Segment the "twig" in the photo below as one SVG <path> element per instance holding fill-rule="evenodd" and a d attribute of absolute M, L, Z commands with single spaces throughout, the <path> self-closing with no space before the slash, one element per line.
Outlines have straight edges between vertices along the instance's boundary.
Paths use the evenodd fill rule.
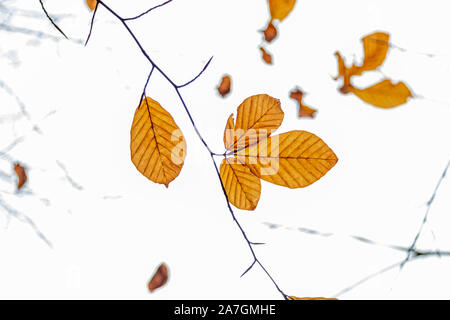
<path fill-rule="evenodd" d="M 415 249 L 418 240 L 423 230 L 423 228 L 426 223 L 427 222 L 431 207 L 435 199 L 440 186 L 445 177 L 450 166 L 450 161 L 449 161 L 446 166 L 434 189 L 433 193 L 429 200 L 428 200 L 426 205 L 427 207 L 426 212 L 423 219 L 418 231 L 412 243 L 409 248 L 407 255 L 407 256 L 401 264 L 399 269 L 402 269 L 404 265 L 408 262 L 411 256 L 411 253 L 413 253 Z"/>
<path fill-rule="evenodd" d="M 164 6 L 169 3 L 173 1 L 174 0 L 167 0 L 167 1 L 151 8 L 140 14 L 134 17 L 129 18 L 125 18 L 122 20 L 126 21 L 135 20 L 147 14 L 155 9 L 156 9 L 160 7 Z"/>
<path fill-rule="evenodd" d="M 145 50 L 133 32 L 128 25 L 127 21 L 136 19 L 148 13 L 153 10 L 171 2 L 171 0 L 152 8 L 137 16 L 132 18 L 123 18 L 101 0 L 97 0 L 98 4 L 100 4 L 115 17 L 120 21 L 133 39 L 143 54 L 153 67 L 144 89 L 144 96 L 145 94 L 145 88 L 154 69 L 158 71 L 175 90 L 186 112 L 197 135 L 209 153 L 218 177 L 226 202 L 229 211 L 233 220 L 241 232 L 249 248 L 253 258 L 253 264 L 247 269 L 245 273 L 249 271 L 254 265 L 258 264 L 274 285 L 283 298 L 287 299 L 288 297 L 280 288 L 274 279 L 261 262 L 255 252 L 253 246 L 259 244 L 250 241 L 246 233 L 240 223 L 237 219 L 229 201 L 227 194 L 220 176 L 220 173 L 214 158 L 214 156 L 221 154 L 214 153 L 203 138 L 196 125 L 179 89 L 180 89 L 192 83 L 201 76 L 208 66 L 212 58 L 208 62 L 199 74 L 187 83 L 181 85 L 177 85 L 152 59 Z"/>
<path fill-rule="evenodd" d="M 56 29 L 67 39 L 69 39 L 68 38 L 65 34 L 60 28 L 54 21 L 48 13 L 43 3 L 43 0 L 39 0 L 39 1 L 41 5 L 42 9 L 49 20 Z"/>

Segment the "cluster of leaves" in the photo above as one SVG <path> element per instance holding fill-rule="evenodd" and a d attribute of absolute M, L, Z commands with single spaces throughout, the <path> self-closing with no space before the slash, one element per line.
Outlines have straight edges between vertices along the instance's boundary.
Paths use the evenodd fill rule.
<path fill-rule="evenodd" d="M 338 160 L 335 154 L 320 138 L 313 134 L 305 131 L 291 131 L 275 136 L 270 136 L 282 123 L 284 116 L 279 100 L 264 94 L 260 94 L 245 99 L 237 110 L 237 117 L 235 122 L 232 113 L 228 118 L 224 134 L 225 156 L 220 167 L 220 175 L 229 200 L 237 208 L 247 210 L 255 210 L 260 197 L 261 187 L 260 179 L 282 186 L 290 188 L 300 188 L 308 186 L 321 178 L 336 164 Z"/>
<path fill-rule="evenodd" d="M 339 52 L 334 52 L 338 62 L 338 76 L 333 80 L 343 79 L 343 84 L 339 90 L 343 94 L 352 93 L 365 102 L 374 106 L 382 108 L 392 108 L 404 104 L 412 95 L 410 90 L 404 82 L 393 83 L 390 79 L 385 79 L 367 88 L 361 89 L 354 86 L 351 81 L 353 76 L 360 76 L 365 72 L 375 70 L 382 65 L 386 58 L 389 47 L 389 34 L 382 32 L 376 32 L 366 36 L 361 39 L 363 43 L 364 53 L 364 59 L 362 65 L 355 65 L 355 62 L 349 67 L 347 67 L 344 60 Z"/>

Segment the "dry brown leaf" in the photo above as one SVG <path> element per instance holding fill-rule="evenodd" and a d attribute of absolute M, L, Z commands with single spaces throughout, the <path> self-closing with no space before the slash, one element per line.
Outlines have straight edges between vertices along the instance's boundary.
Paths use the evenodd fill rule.
<path fill-rule="evenodd" d="M 231 89 L 231 80 L 230 76 L 226 75 L 224 76 L 223 76 L 220 84 L 217 89 L 219 93 L 222 97 L 224 97 L 230 93 Z"/>
<path fill-rule="evenodd" d="M 24 185 L 27 181 L 27 177 L 26 170 L 23 166 L 18 163 L 15 163 L 14 166 L 14 170 L 18 178 L 17 187 L 18 190 L 20 190 Z"/>
<path fill-rule="evenodd" d="M 367 103 L 377 107 L 384 108 L 391 108 L 399 106 L 407 102 L 408 98 L 412 97 L 411 91 L 409 89 L 403 82 L 399 82 L 395 84 L 390 81 L 392 80 L 386 79 L 372 86 L 365 89 L 352 88 L 351 92 L 361 99 Z"/>
<path fill-rule="evenodd" d="M 273 41 L 277 36 L 277 29 L 273 24 L 272 22 L 269 22 L 268 26 L 266 28 L 263 32 L 265 41 L 269 43 Z"/>
<path fill-rule="evenodd" d="M 291 91 L 290 94 L 290 98 L 291 98 L 297 101 L 299 105 L 299 116 L 300 118 L 305 117 L 314 118 L 315 114 L 316 114 L 317 110 L 312 108 L 305 105 L 304 105 L 302 100 L 304 94 L 300 89 L 296 88 L 296 89 Z"/>
<path fill-rule="evenodd" d="M 164 263 L 159 266 L 157 270 L 151 279 L 148 284 L 148 288 L 150 292 L 152 292 L 166 284 L 168 280 L 168 268 Z"/>
<path fill-rule="evenodd" d="M 296 2 L 296 0 L 268 0 L 269 2 L 269 7 L 271 16 L 271 20 L 277 20 L 281 21 L 285 19 L 290 13 L 294 7 Z"/>
<path fill-rule="evenodd" d="M 232 128 L 232 132 L 229 133 L 230 137 L 225 139 L 226 146 L 229 151 L 243 148 L 249 145 L 255 143 L 259 140 L 265 138 L 275 131 L 281 124 L 284 117 L 284 113 L 281 108 L 279 100 L 265 94 L 258 94 L 250 97 L 244 100 L 238 108 L 236 121 L 234 127 L 231 126 L 232 117 L 229 118 L 227 122 L 226 130 Z M 226 131 L 224 135 L 228 135 Z"/>
<path fill-rule="evenodd" d="M 166 186 L 178 176 L 183 166 L 186 153 L 186 144 L 182 133 L 172 117 L 159 103 L 150 98 L 146 97 L 142 101 L 135 114 L 131 130 L 131 155 L 132 161 L 138 170 L 146 177 L 152 181 Z"/>
<path fill-rule="evenodd" d="M 307 297 L 301 298 L 293 296 L 289 296 L 288 299 L 289 300 L 339 300 L 335 298 L 314 297 Z"/>
<path fill-rule="evenodd" d="M 310 185 L 325 175 L 337 162 L 338 158 L 322 139 L 311 133 L 304 131 L 292 131 L 271 137 L 270 137 L 235 153 L 239 161 L 246 164 L 255 175 L 266 181 L 279 185 L 291 188 L 302 188 Z"/>
<path fill-rule="evenodd" d="M 86 3 L 90 9 L 90 10 L 94 10 L 97 4 L 97 1 L 95 0 L 86 0 Z"/>
<path fill-rule="evenodd" d="M 272 59 L 272 55 L 266 51 L 263 47 L 260 47 L 261 52 L 262 54 L 262 58 L 267 64 L 271 64 L 273 63 Z"/>
<path fill-rule="evenodd" d="M 237 208 L 245 210 L 254 210 L 258 203 L 261 191 L 261 183 L 259 178 L 252 174 L 249 168 L 244 164 L 239 163 L 235 158 L 227 158 L 222 161 L 220 168 L 220 176 L 229 201 Z"/>

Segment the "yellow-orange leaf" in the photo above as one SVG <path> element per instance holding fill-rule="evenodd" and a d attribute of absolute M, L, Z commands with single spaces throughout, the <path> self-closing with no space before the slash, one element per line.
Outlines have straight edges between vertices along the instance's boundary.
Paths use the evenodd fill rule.
<path fill-rule="evenodd" d="M 220 168 L 220 176 L 228 197 L 228 200 L 235 206 L 240 209 L 247 210 L 254 210 L 258 203 L 261 191 L 261 184 L 260 179 L 253 174 L 247 166 L 238 162 L 237 159 L 227 158 L 222 161 Z"/>
<path fill-rule="evenodd" d="M 235 134 L 234 119 L 233 114 L 231 114 L 228 119 L 227 122 L 224 133 L 224 145 L 227 150 L 231 149 L 234 143 L 235 143 L 234 139 L 237 138 Z"/>
<path fill-rule="evenodd" d="M 279 100 L 265 94 L 258 94 L 250 97 L 244 100 L 238 108 L 236 122 L 234 128 L 235 143 L 233 143 L 231 148 L 227 146 L 227 150 L 240 149 L 255 143 L 259 140 L 268 136 L 280 126 L 284 118 L 284 114 L 281 108 Z"/>
<path fill-rule="evenodd" d="M 97 1 L 95 0 L 86 0 L 86 3 L 90 9 L 90 10 L 94 10 L 97 4 Z"/>
<path fill-rule="evenodd" d="M 183 166 L 186 152 L 186 144 L 181 131 L 170 114 L 157 102 L 150 98 L 146 97 L 142 101 L 135 114 L 131 130 L 131 155 L 132 161 L 138 170 L 146 177 L 152 181 L 166 186 L 178 176 Z"/>
<path fill-rule="evenodd" d="M 264 180 L 275 184 L 291 188 L 300 188 L 308 186 L 318 180 L 323 176 L 337 163 L 338 159 L 334 153 L 322 139 L 311 133 L 304 131 L 292 131 L 262 140 L 255 144 L 237 152 L 236 156 L 240 162 L 245 163 L 250 169 L 252 173 Z"/>
<path fill-rule="evenodd" d="M 409 89 L 403 82 L 399 82 L 396 84 L 392 83 L 390 79 L 386 79 L 372 86 L 365 89 L 352 88 L 351 92 L 352 92 L 359 98 L 367 103 L 377 107 L 384 108 L 391 108 L 396 107 L 403 104 L 407 102 L 408 98 L 412 97 L 411 91 Z"/>
<path fill-rule="evenodd" d="M 269 2 L 269 7 L 271 16 L 271 20 L 276 20 L 274 19 L 281 21 L 285 19 L 290 13 L 294 7 L 296 2 L 296 0 L 268 0 Z"/>
<path fill-rule="evenodd" d="M 382 32 L 376 32 L 362 38 L 363 45 L 364 49 L 364 58 L 363 65 L 359 68 L 363 71 L 375 70 L 377 68 L 383 63 L 386 57 L 389 47 L 389 34 Z"/>
<path fill-rule="evenodd" d="M 289 296 L 288 299 L 289 300 L 339 300 L 335 298 L 314 297 L 307 297 L 301 298 L 293 296 Z"/>

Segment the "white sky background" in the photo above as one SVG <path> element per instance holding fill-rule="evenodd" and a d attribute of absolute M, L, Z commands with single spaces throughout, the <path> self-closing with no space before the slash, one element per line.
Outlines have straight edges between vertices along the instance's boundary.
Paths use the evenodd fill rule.
<path fill-rule="evenodd" d="M 410 246 L 425 212 L 425 205 L 450 157 L 449 141 L 450 93 L 448 86 L 450 59 L 448 1 L 299 1 L 290 16 L 279 26 L 280 36 L 268 49 L 274 56 L 274 66 L 263 64 L 258 47 L 268 16 L 266 1 L 177 0 L 130 24 L 151 56 L 178 84 L 195 77 L 212 54 L 215 58 L 201 79 L 181 90 L 201 133 L 215 152 L 223 152 L 223 130 L 228 117 L 247 96 L 263 92 L 280 99 L 286 118 L 278 131 L 307 130 L 323 138 L 339 157 L 339 163 L 323 178 L 308 188 L 292 190 L 263 182 L 261 199 L 255 212 L 235 211 L 252 241 L 268 243 L 257 248 L 257 254 L 286 293 L 299 296 L 330 296 L 377 270 L 404 259 L 405 253 L 356 242 L 345 235 L 353 234 L 396 245 Z M 73 41 L 38 40 L 34 37 L 0 31 L 0 77 L 26 105 L 32 121 L 40 127 L 42 134 L 34 132 L 25 118 L 0 123 L 0 151 L 23 134 L 26 139 L 9 153 L 29 166 L 29 182 L 22 196 L 16 196 L 12 185 L 0 179 L 2 200 L 29 216 L 54 246 L 51 250 L 27 224 L 0 213 L 0 298 L 25 298 L 250 299 L 281 298 L 263 272 L 256 267 L 243 278 L 238 278 L 252 261 L 247 245 L 232 221 L 209 156 L 196 135 L 173 89 L 156 72 L 146 92 L 172 114 L 187 140 L 187 159 L 179 177 L 166 188 L 149 181 L 134 168 L 129 155 L 130 126 L 150 66 L 122 26 L 105 10 L 100 7 L 90 43 L 86 48 Z M 409 51 L 391 49 L 381 72 L 392 79 L 405 81 L 416 94 L 429 98 L 411 100 L 406 105 L 390 110 L 375 109 L 351 95 L 343 96 L 337 90 L 338 84 L 330 78 L 337 73 L 334 51 L 340 50 L 348 61 L 362 59 L 361 37 L 376 30 L 390 32 L 392 43 Z M 340 297 L 344 299 L 448 298 L 450 258 L 430 258 L 411 262 L 400 272 L 396 269 L 376 278 Z M 450 250 L 450 181 L 444 179 L 417 248 Z M 70 14 L 58 23 L 72 39 L 85 39 L 91 14 L 83 0 L 47 0 L 46 7 L 53 15 Z M 320 110 L 315 120 L 297 118 L 297 105 L 287 94 L 296 84 L 307 92 L 305 103 Z M 123 16 L 133 16 L 158 3 L 154 1 L 131 1 L 109 0 L 108 4 Z M 159 263 L 166 262 L 171 270 L 169 284 L 152 295 L 145 286 Z M 37 29 L 61 37 L 45 19 L 19 18 L 11 20 L 17 26 Z M 0 116 L 19 113 L 16 100 L 0 89 Z M 232 75 L 233 91 L 225 100 L 218 96 L 215 89 L 224 73 Z M 5 5 L 40 12 L 39 1 L 0 1 Z M 295 231 L 298 226 L 342 235 L 327 239 Z M 358 84 L 368 85 L 384 77 L 378 71 L 358 79 Z M 82 191 L 71 185 L 57 161 L 63 164 Z M 293 229 L 269 229 L 263 222 L 276 223 Z M 10 173 L 10 163 L 0 160 L 1 170 Z M 432 59 L 421 52 L 438 54 Z"/>

